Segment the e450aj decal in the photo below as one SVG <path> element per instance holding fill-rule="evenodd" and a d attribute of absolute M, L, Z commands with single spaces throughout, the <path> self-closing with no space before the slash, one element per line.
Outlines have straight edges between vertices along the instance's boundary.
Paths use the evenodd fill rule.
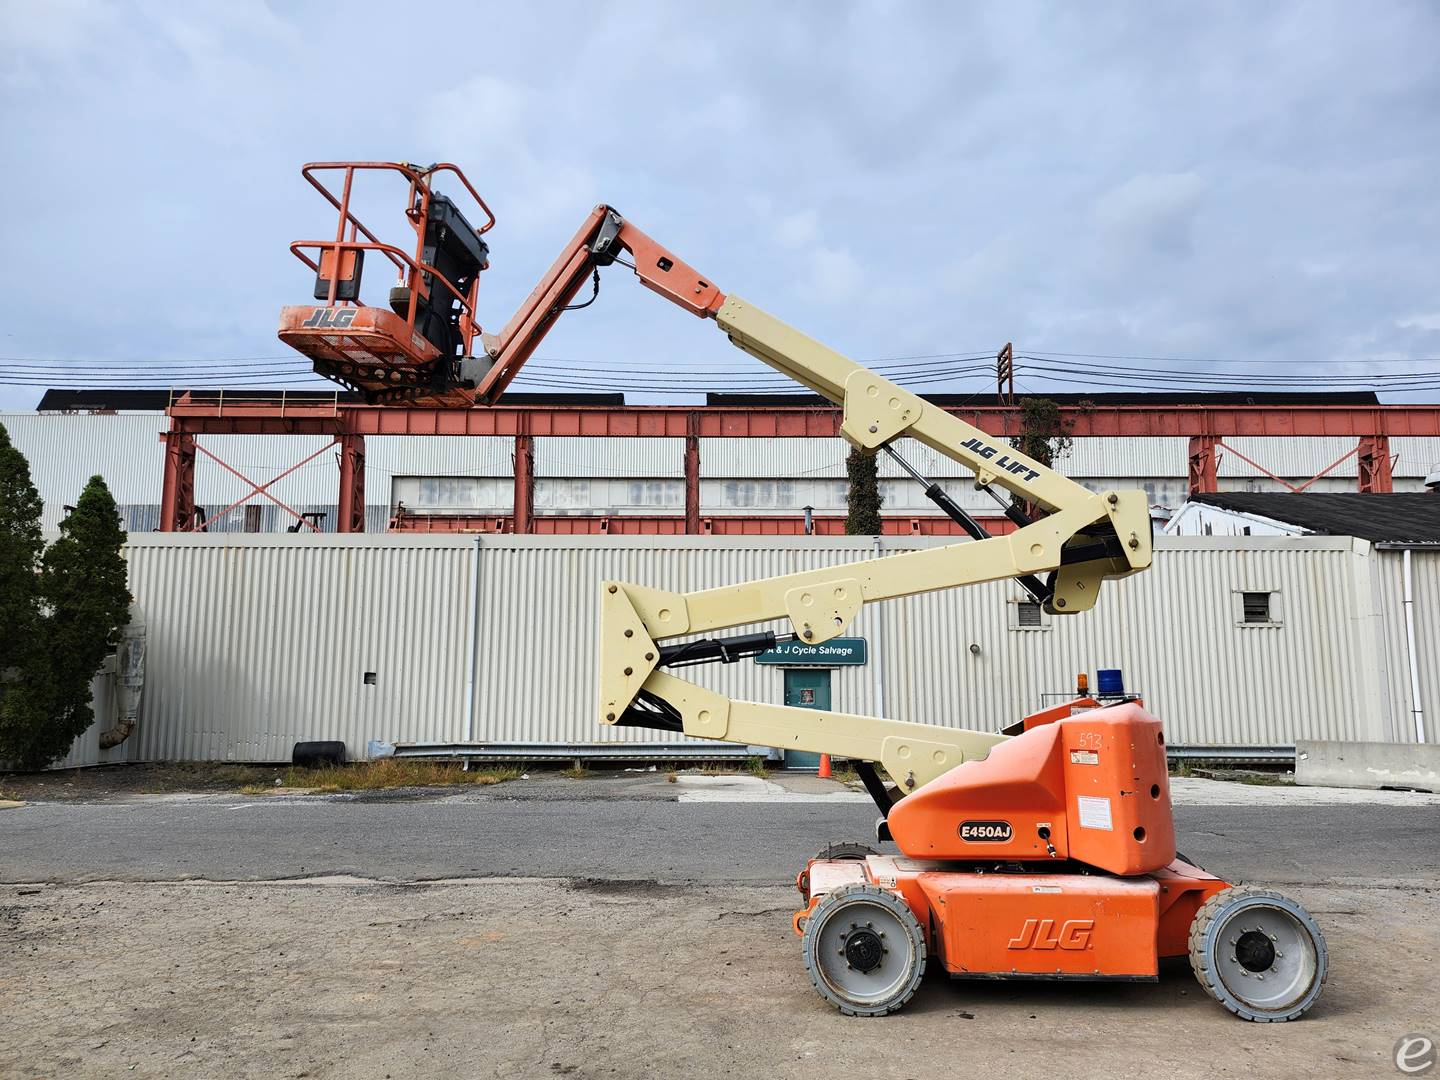
<path fill-rule="evenodd" d="M 1007 820 L 972 820 L 962 822 L 957 829 L 961 840 L 968 842 L 1008 842 L 1012 837 L 1012 826 Z"/>

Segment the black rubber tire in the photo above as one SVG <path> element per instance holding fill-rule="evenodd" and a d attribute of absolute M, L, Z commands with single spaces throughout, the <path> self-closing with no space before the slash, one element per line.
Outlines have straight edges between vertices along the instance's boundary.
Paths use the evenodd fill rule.
<path fill-rule="evenodd" d="M 344 765 L 347 747 L 343 741 L 307 741 L 295 743 L 292 752 L 292 764 L 298 767 L 313 768 Z"/>
<path fill-rule="evenodd" d="M 1189 938 L 1189 953 L 1192 969 L 1205 992 L 1229 1011 L 1244 1020 L 1263 1023 L 1278 1023 L 1299 1019 L 1318 999 L 1328 974 L 1328 954 L 1322 933 L 1311 915 L 1295 901 L 1276 891 L 1252 887 L 1232 887 L 1214 895 L 1201 906 L 1192 923 Z M 1220 972 L 1220 965 L 1225 958 L 1234 961 L 1233 949 L 1226 957 L 1228 941 L 1222 943 L 1220 935 L 1232 918 L 1243 915 L 1247 911 L 1279 912 L 1310 948 L 1313 970 L 1306 976 L 1302 990 L 1292 999 L 1270 1009 L 1244 1000 L 1227 985 Z"/>
<path fill-rule="evenodd" d="M 881 853 L 863 843 L 843 841 L 830 843 L 824 847 L 813 857 L 813 861 L 824 861 L 847 860 L 861 861 L 870 856 Z"/>
<path fill-rule="evenodd" d="M 926 969 L 927 951 L 921 925 L 905 901 L 891 890 L 866 883 L 857 883 L 840 887 L 824 896 L 806 921 L 802 941 L 802 951 L 807 971 L 817 992 L 843 1015 L 859 1017 L 882 1016 L 897 1012 L 913 997 L 919 987 Z M 890 951 L 899 950 L 896 961 L 902 965 L 897 982 L 883 998 L 866 1002 L 844 997 L 823 973 L 824 966 L 820 953 L 828 924 L 849 909 L 863 908 L 871 904 L 883 908 L 895 921 L 890 925 L 900 933 L 890 941 Z M 868 908 L 874 915 L 875 906 Z"/>

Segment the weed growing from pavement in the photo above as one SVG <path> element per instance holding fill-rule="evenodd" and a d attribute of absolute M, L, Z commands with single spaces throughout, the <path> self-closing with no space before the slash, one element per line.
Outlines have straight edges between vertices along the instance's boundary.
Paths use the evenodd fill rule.
<path fill-rule="evenodd" d="M 1293 770 L 1285 768 L 1246 768 L 1203 759 L 1182 759 L 1172 763 L 1170 775 L 1174 777 L 1207 779 L 1261 786 L 1294 786 Z"/>
<path fill-rule="evenodd" d="M 393 788 L 465 785 L 482 786 L 495 784 L 519 778 L 522 770 L 511 767 L 488 767 L 466 770 L 458 763 L 387 758 L 375 761 L 322 768 L 288 768 L 282 772 L 276 770 L 273 779 L 248 783 L 240 788 L 241 793 L 255 795 L 278 791 L 304 789 L 316 792 L 370 790 Z"/>

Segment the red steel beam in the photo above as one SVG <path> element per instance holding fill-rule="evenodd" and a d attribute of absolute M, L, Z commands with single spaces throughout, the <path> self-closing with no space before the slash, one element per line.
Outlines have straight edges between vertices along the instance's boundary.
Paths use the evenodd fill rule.
<path fill-rule="evenodd" d="M 164 532 L 176 532 L 190 529 L 195 519 L 195 483 L 196 445 L 194 435 L 180 430 L 173 430 L 162 435 L 165 446 L 165 457 L 159 529 Z"/>
<path fill-rule="evenodd" d="M 685 518 L 671 515 L 566 515 L 531 517 L 532 533 L 539 535 L 684 535 L 687 531 Z M 448 532 L 513 533 L 518 531 L 511 515 L 422 515 L 410 513 L 391 519 L 391 532 Z M 764 515 L 702 517 L 697 531 L 703 535 L 805 535 L 804 517 Z M 963 530 L 948 518 L 937 516 L 887 517 L 882 519 L 883 535 L 964 536 Z M 845 516 L 813 518 L 815 535 L 845 535 Z M 1004 535 L 1016 528 L 1007 518 L 978 518 L 993 535 Z"/>
<path fill-rule="evenodd" d="M 1393 493 L 1392 461 L 1388 438 L 1383 434 L 1362 436 L 1357 447 L 1358 457 L 1358 488 L 1363 493 Z"/>
<path fill-rule="evenodd" d="M 522 432 L 515 436 L 513 459 L 514 482 L 513 487 L 513 527 L 515 532 L 528 534 L 534 532 L 534 497 L 535 487 L 534 464 L 534 443 L 531 434 Z"/>
<path fill-rule="evenodd" d="M 698 418 L 692 413 L 689 417 L 685 443 L 684 464 L 684 486 L 685 530 L 686 534 L 695 534 L 700 532 L 700 439 L 698 433 Z"/>
<path fill-rule="evenodd" d="M 223 410 L 202 404 L 178 404 L 171 407 L 172 430 L 193 434 L 304 434 L 517 436 L 523 432 L 535 437 L 700 437 L 807 438 L 839 436 L 840 409 L 831 407 L 659 406 L 498 406 L 465 410 L 358 406 L 343 406 L 306 418 L 295 409 L 226 403 Z M 1061 407 L 1070 435 L 1077 437 L 1314 437 L 1415 436 L 1440 437 L 1440 405 L 1324 406 L 1126 406 Z M 1021 422 L 1019 410 L 988 406 L 945 410 L 996 437 L 1019 435 Z"/>
<path fill-rule="evenodd" d="M 337 505 L 337 532 L 348 533 L 365 533 L 365 448 L 363 435 L 345 434 L 340 439 L 339 472 L 339 489 Z"/>
<path fill-rule="evenodd" d="M 1189 440 L 1188 465 L 1188 492 L 1190 496 L 1218 491 L 1217 460 L 1216 449 L 1219 441 L 1215 435 L 1192 435 Z"/>

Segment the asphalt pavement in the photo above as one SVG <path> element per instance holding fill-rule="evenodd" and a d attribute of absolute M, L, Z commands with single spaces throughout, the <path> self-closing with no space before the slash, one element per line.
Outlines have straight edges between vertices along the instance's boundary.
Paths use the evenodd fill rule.
<path fill-rule="evenodd" d="M 514 876 L 712 884 L 789 882 L 808 856 L 830 840 L 872 838 L 876 811 L 866 803 L 684 803 L 661 797 L 586 798 L 583 781 L 566 787 L 564 797 L 536 797 L 520 788 L 437 795 L 157 797 L 110 803 L 34 803 L 0 812 L 0 882 L 271 880 L 336 875 L 395 881 Z M 1440 861 L 1440 810 L 1433 806 L 1178 806 L 1175 811 L 1180 848 L 1194 861 L 1231 880 L 1278 884 L 1432 882 Z"/>

